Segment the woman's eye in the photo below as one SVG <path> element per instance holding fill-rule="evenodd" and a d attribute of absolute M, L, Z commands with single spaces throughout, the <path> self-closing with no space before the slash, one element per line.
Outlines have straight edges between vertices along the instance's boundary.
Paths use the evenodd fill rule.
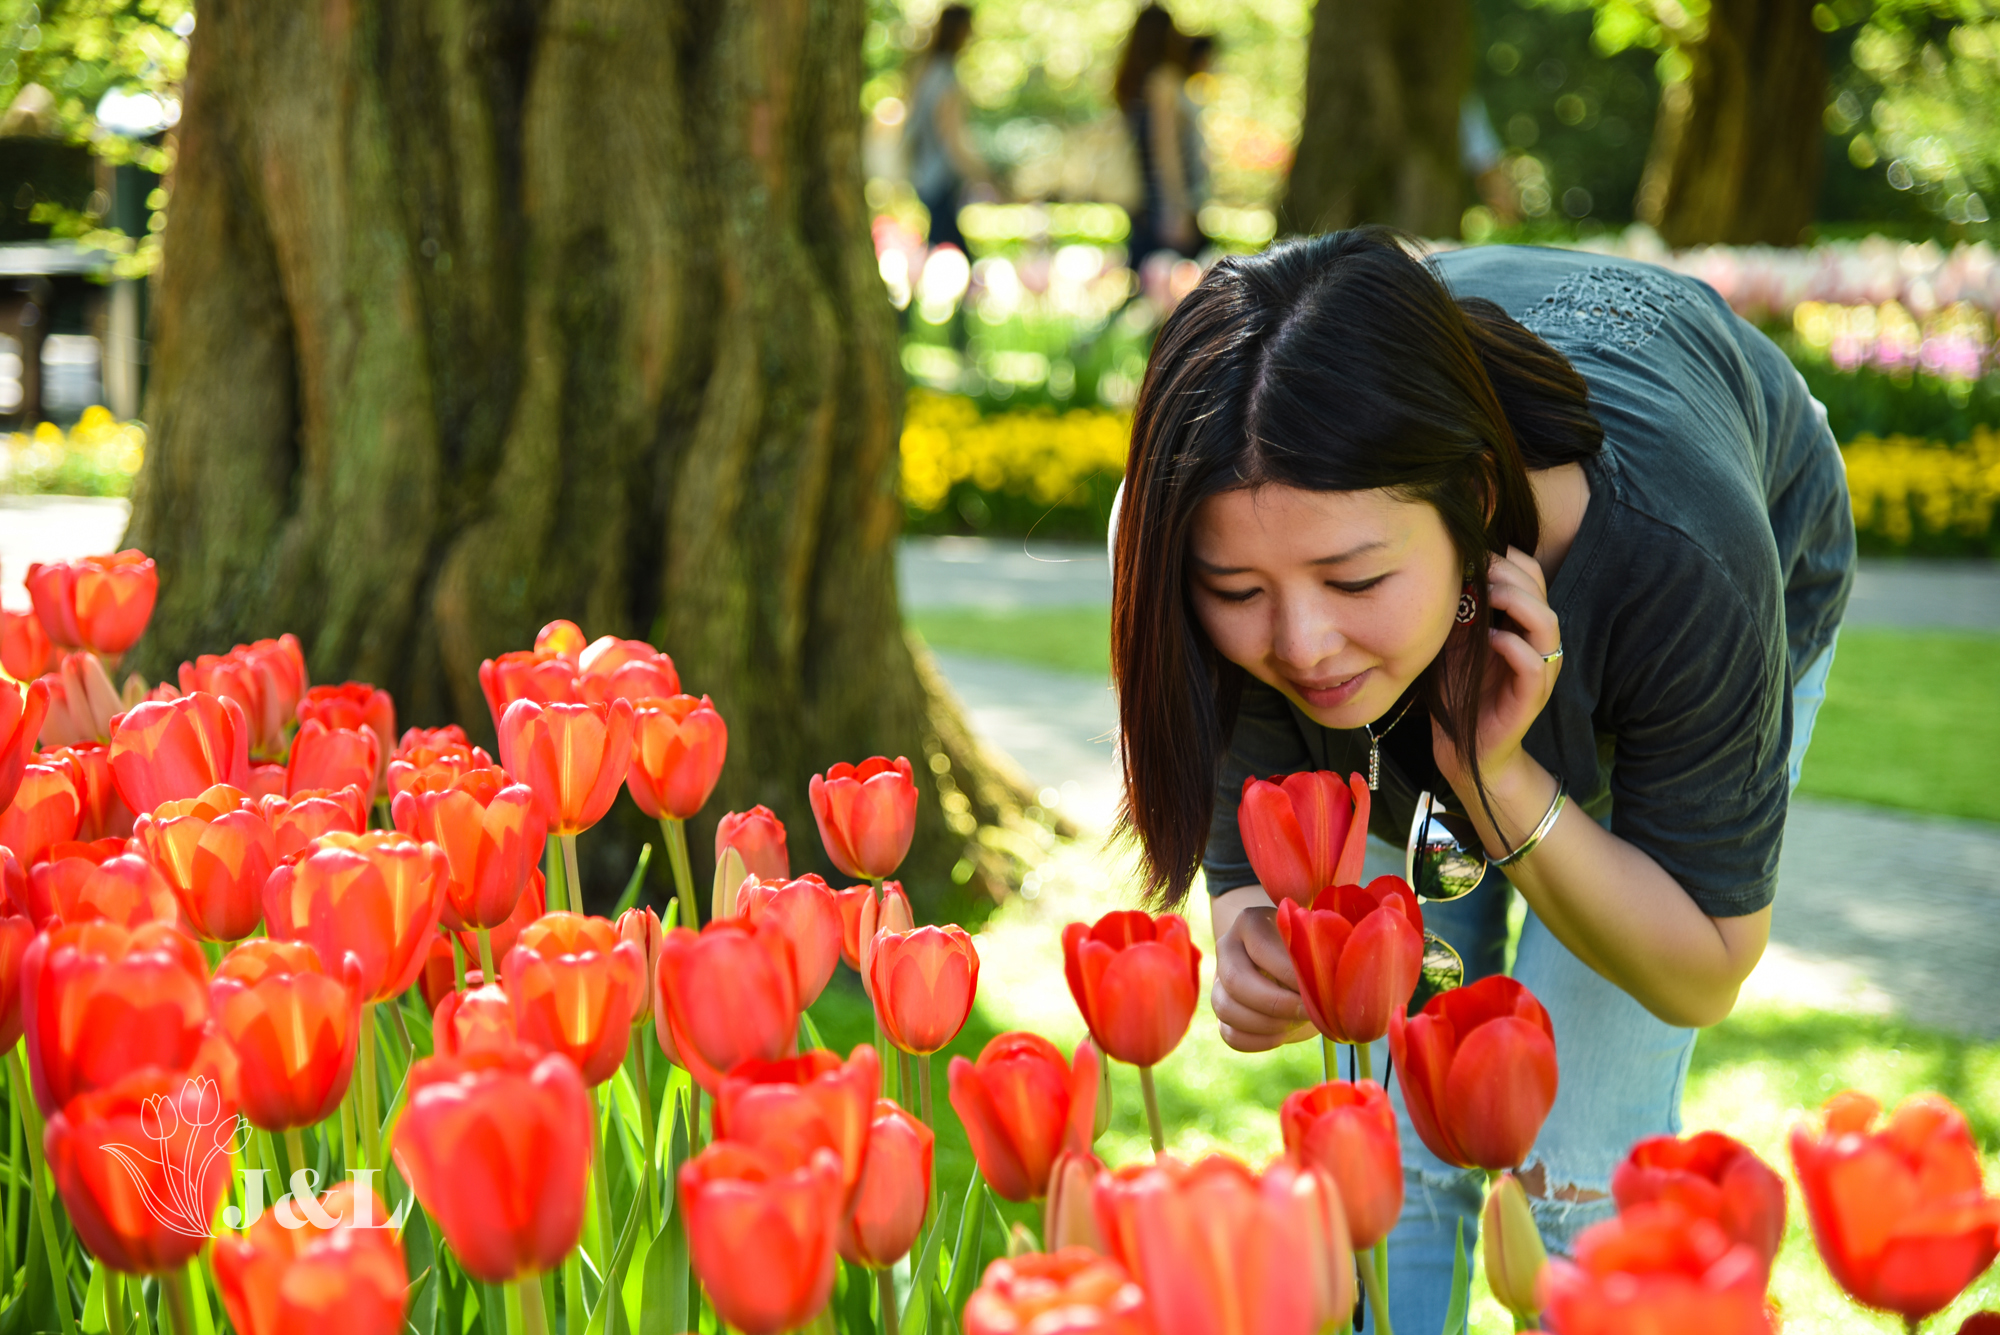
<path fill-rule="evenodd" d="M 1383 575 L 1356 582 L 1348 582 L 1328 581 L 1328 586 L 1344 593 L 1359 594 L 1375 587 L 1381 583 L 1388 576 Z"/>
<path fill-rule="evenodd" d="M 1231 603 L 1244 603 L 1255 596 L 1260 590 L 1252 589 L 1237 591 L 1211 590 L 1212 595 L 1223 601 Z"/>

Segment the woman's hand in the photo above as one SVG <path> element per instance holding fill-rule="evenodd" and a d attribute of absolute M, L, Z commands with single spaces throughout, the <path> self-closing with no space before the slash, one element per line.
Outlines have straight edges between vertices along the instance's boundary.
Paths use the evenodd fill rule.
<path fill-rule="evenodd" d="M 1489 555 L 1489 590 L 1493 624 L 1488 632 L 1491 654 L 1480 703 L 1477 748 L 1481 772 L 1490 784 L 1524 757 L 1520 741 L 1546 706 L 1560 671 L 1560 659 L 1550 663 L 1543 658 L 1561 647 L 1560 625 L 1549 605 L 1544 571 L 1531 554 L 1510 546 L 1505 555 Z M 1434 755 L 1442 773 L 1468 810 L 1477 803 L 1473 784 L 1448 734 L 1433 720 Z M 1499 624 L 1502 613 L 1516 629 Z"/>
<path fill-rule="evenodd" d="M 1296 973 L 1276 923 L 1276 914 L 1262 888 L 1250 885 L 1216 899 L 1211 912 L 1217 930 L 1216 975 L 1210 1001 L 1224 1041 L 1237 1050 L 1247 1052 L 1266 1051 L 1307 1036 L 1312 1032 L 1299 998 Z"/>

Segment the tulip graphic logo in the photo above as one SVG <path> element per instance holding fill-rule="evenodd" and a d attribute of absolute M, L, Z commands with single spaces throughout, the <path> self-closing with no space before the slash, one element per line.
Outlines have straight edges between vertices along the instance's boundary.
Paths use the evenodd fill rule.
<path fill-rule="evenodd" d="M 154 1143 L 157 1153 L 108 1139 L 102 1146 L 129 1174 L 147 1211 L 162 1227 L 189 1238 L 211 1237 L 208 1183 L 216 1172 L 226 1172 L 229 1157 L 247 1141 L 248 1126 L 239 1115 L 222 1116 L 222 1098 L 214 1080 L 204 1077 L 189 1077 L 177 1096 L 153 1095 L 143 1099 L 137 1123 L 143 1136 Z"/>

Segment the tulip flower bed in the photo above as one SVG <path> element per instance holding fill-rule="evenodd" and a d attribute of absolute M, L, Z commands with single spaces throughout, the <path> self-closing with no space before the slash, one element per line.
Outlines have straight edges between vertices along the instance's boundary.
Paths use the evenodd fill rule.
<path fill-rule="evenodd" d="M 1386 1037 L 1416 1134 L 1441 1159 L 1491 1176 L 1478 1266 L 1519 1323 L 1557 1332 L 1777 1329 L 1766 1286 L 1788 1209 L 1783 1180 L 1747 1146 L 1715 1133 L 1642 1142 L 1612 1180 L 1620 1214 L 1580 1236 L 1571 1258 L 1548 1258 L 1517 1179 L 1560 1082 L 1560 1036 L 1527 988 L 1498 975 L 1412 1003 L 1425 950 L 1422 902 L 1394 876 L 1356 885 L 1370 793 L 1358 776 L 1296 775 L 1248 784 L 1239 817 L 1258 875 L 1274 892 L 1330 1076 L 1337 1044 L 1355 1044 L 1362 1080 L 1305 1079 L 1272 1113 L 1284 1149 L 1268 1163 L 1170 1155 L 1154 1069 L 1177 1060 L 1200 1006 L 1202 952 L 1183 917 L 1119 909 L 1065 927 L 1039 972 L 1061 971 L 1087 1036 L 1067 1050 L 1026 1029 L 993 1035 L 934 1086 L 935 1056 L 965 1041 L 983 971 L 978 943 L 958 926 L 917 926 L 895 880 L 915 827 L 916 775 L 901 758 L 837 765 L 808 783 L 819 840 L 848 887 L 791 873 L 785 830 L 761 808 L 722 820 L 715 878 L 698 905 L 683 829 L 714 789 L 728 741 L 723 719 L 650 644 L 586 636 L 565 621 L 480 671 L 500 741 L 497 761 L 454 728 L 397 730 L 389 697 L 362 682 L 313 687 L 289 636 L 195 659 L 172 684 L 111 686 L 111 668 L 144 630 L 155 586 L 151 561 L 128 554 L 30 570 L 35 626 L 9 624 L 0 709 L 0 1009 L 8 1141 L 0 1305 L 8 1329 L 79 1331 L 637 1332 L 818 1330 L 1308 1335 L 1367 1320 L 1386 1332 L 1384 1238 L 1404 1203 L 1403 1147 L 1384 1087 L 1366 1076 L 1366 1044 Z M 1951 1304 L 2000 1252 L 2000 1219 L 1964 1116 L 1932 1094 L 1887 1110 L 1851 1091 L 1792 1132 L 1790 1155 L 1827 1269 L 1857 1300 L 1916 1325 Z M 660 822 L 678 893 L 663 916 L 636 904 L 636 874 L 614 919 L 583 914 L 576 849 L 622 788 Z M 1149 1144 L 1104 1162 L 1111 1066 L 1134 1068 Z M 845 1033 L 828 1048 L 813 1005 Z M 938 1150 L 964 1137 L 972 1163 Z"/>

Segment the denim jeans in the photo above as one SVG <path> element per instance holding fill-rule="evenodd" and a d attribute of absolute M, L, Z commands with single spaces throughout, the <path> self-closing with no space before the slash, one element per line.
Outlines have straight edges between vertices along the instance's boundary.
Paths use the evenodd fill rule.
<path fill-rule="evenodd" d="M 1665 1024 L 1578 959 L 1528 910 L 1512 972 L 1549 1010 L 1561 1060 L 1557 1099 L 1525 1166 L 1544 1169 L 1547 1195 L 1531 1204 L 1550 1251 L 1567 1252 L 1576 1232 L 1615 1213 L 1608 1192 L 1611 1171 L 1639 1138 L 1681 1132 L 1681 1102 L 1697 1031 Z M 1393 1079 L 1390 1094 L 1398 1115 L 1405 1171 L 1406 1205 L 1389 1243 L 1391 1311 L 1398 1335 L 1432 1335 L 1441 1330 L 1449 1300 L 1456 1233 L 1461 1224 L 1468 1257 L 1476 1264 L 1479 1211 L 1483 1200 L 1484 1173 L 1453 1168 L 1433 1156 L 1415 1135 Z M 1468 982 L 1503 971 L 1511 888 L 1500 874 L 1491 872 L 1478 888 L 1457 901 L 1424 906 L 1426 926 L 1454 946 L 1464 958 Z M 1830 645 L 1795 687 L 1790 781 L 1796 787 L 1834 653 Z M 1379 1042 L 1371 1053 L 1375 1071 L 1386 1071 L 1387 1043 Z"/>

